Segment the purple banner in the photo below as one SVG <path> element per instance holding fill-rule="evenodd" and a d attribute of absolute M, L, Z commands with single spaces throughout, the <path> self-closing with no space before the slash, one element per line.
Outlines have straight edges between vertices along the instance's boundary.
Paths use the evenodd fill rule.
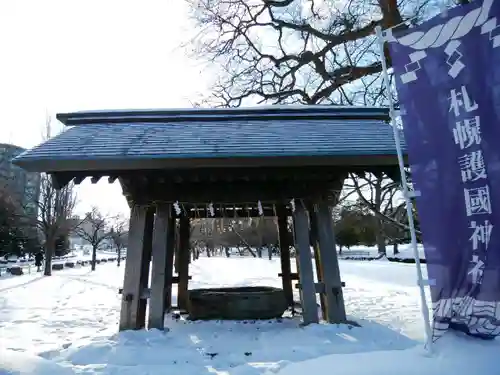
<path fill-rule="evenodd" d="M 492 338 L 500 334 L 500 26 L 500 0 L 484 0 L 457 7 L 419 26 L 400 33 L 385 34 L 390 47 L 414 188 L 420 195 L 416 199 L 426 258 L 434 313 L 433 332 L 435 340 L 451 327 L 484 338 Z"/>

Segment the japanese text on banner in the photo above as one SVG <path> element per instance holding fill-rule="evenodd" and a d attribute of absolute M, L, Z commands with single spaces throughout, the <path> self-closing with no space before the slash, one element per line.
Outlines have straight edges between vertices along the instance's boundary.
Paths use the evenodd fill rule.
<path fill-rule="evenodd" d="M 481 284 L 485 263 L 485 257 L 492 232 L 494 226 L 490 223 L 489 216 L 492 212 L 490 192 L 486 167 L 481 147 L 481 131 L 480 116 L 476 114 L 479 106 L 470 96 L 466 86 L 461 86 L 459 90 L 452 89 L 449 96 L 450 104 L 449 110 L 456 119 L 453 135 L 455 143 L 462 152 L 457 161 L 460 167 L 461 179 L 464 184 L 464 195 L 466 215 L 470 218 L 469 227 L 471 234 L 469 241 L 471 242 L 472 252 L 471 268 L 468 273 L 473 284 Z M 474 183 L 480 183 L 475 186 L 470 185 Z"/>

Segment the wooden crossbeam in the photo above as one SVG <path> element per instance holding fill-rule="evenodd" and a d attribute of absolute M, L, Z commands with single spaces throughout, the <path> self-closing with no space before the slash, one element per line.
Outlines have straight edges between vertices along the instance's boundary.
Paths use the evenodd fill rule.
<path fill-rule="evenodd" d="M 144 288 L 142 294 L 140 295 L 147 296 L 148 299 L 150 295 L 150 288 Z M 172 284 L 177 284 L 179 281 L 179 277 L 177 276 L 173 276 L 172 279 Z M 118 290 L 118 294 L 122 294 L 123 292 L 123 288 L 119 288 Z M 192 276 L 188 276 L 188 280 L 192 280 Z"/>

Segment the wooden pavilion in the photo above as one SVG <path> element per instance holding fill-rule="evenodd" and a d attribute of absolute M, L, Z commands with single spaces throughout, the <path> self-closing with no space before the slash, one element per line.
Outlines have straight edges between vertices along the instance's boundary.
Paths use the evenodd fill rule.
<path fill-rule="evenodd" d="M 292 278 L 298 280 L 304 324 L 318 321 L 316 294 L 320 296 L 324 320 L 333 323 L 343 323 L 346 319 L 342 287 L 333 231 L 331 209 L 336 203 L 348 172 L 385 172 L 396 176 L 398 162 L 387 110 L 382 108 L 321 106 L 273 106 L 266 107 L 226 109 L 146 110 L 95 111 L 60 114 L 56 117 L 68 127 L 66 131 L 17 157 L 14 162 L 28 171 L 49 173 L 58 189 L 73 181 L 78 184 L 89 176 L 93 184 L 106 176 L 111 184 L 118 179 L 131 209 L 127 258 L 122 296 L 119 330 L 140 329 L 146 326 L 146 307 L 149 300 L 148 328 L 164 329 L 164 313 L 171 307 L 172 283 L 178 283 L 178 308 L 186 308 L 189 277 L 189 250 L 190 218 L 219 217 L 278 216 L 283 288 L 289 304 L 293 304 Z M 293 218 L 294 236 L 298 274 L 292 274 L 290 264 L 290 246 L 287 225 L 289 215 Z M 173 277 L 174 246 L 178 246 L 179 273 Z M 313 244 L 317 281 L 314 277 L 310 244 Z M 177 218 L 180 226 L 178 241 L 174 237 Z M 148 279 L 151 264 L 151 286 Z"/>

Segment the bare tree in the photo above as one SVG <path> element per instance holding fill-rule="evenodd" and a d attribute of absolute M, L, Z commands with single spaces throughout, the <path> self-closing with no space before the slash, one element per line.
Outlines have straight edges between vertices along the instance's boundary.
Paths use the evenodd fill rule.
<path fill-rule="evenodd" d="M 62 189 L 56 189 L 51 177 L 46 174 L 42 174 L 40 181 L 40 193 L 37 202 L 38 217 L 29 217 L 27 221 L 30 221 L 37 227 L 43 238 L 45 253 L 45 262 L 44 275 L 50 276 L 52 267 L 52 258 L 55 253 L 56 243 L 58 239 L 64 236 L 68 236 L 75 224 L 71 219 L 74 208 L 76 204 L 76 196 L 74 192 L 74 185 L 70 183 Z"/>
<path fill-rule="evenodd" d="M 29 216 L 26 220 L 32 222 L 32 225 L 37 228 L 43 237 L 45 254 L 45 259 L 44 276 L 50 276 L 52 268 L 52 259 L 55 253 L 56 243 L 59 238 L 63 236 L 68 236 L 73 228 L 74 223 L 71 219 L 76 203 L 76 195 L 74 191 L 74 184 L 70 183 L 61 189 L 57 188 L 49 174 L 41 174 L 40 179 L 40 192 L 36 202 L 38 217 Z M 45 141 L 51 138 L 51 117 L 47 114 L 45 124 L 43 137 Z"/>
<path fill-rule="evenodd" d="M 410 229 L 406 223 L 402 221 L 398 221 L 398 218 L 403 218 L 394 208 L 394 196 L 400 189 L 399 183 L 391 181 L 384 177 L 379 181 L 378 186 L 374 186 L 373 182 L 364 184 L 360 183 L 361 178 L 358 175 L 350 174 L 350 180 L 354 189 L 357 193 L 360 202 L 374 214 L 378 219 L 394 226 L 402 230 L 408 230 Z M 371 192 L 378 190 L 378 192 L 371 198 L 366 198 L 366 189 L 362 188 L 368 186 L 369 186 Z M 402 209 L 406 207 L 404 201 L 398 204 L 397 208 Z M 416 229 L 416 233 L 419 237 L 422 233 Z M 392 212 L 392 216 L 388 214 Z"/>
<path fill-rule="evenodd" d="M 320 1 L 306 0 L 189 0 L 199 32 L 191 42 L 194 54 L 220 67 L 219 76 L 213 88 L 211 97 L 197 104 L 233 107 L 255 103 L 278 104 L 320 104 L 382 106 L 387 105 L 388 95 L 381 79 L 382 67 L 375 37 L 375 28 L 379 26 L 399 30 L 420 22 L 455 4 L 469 2 L 465 0 L 375 0 Z M 357 193 L 360 201 L 378 218 L 381 229 L 383 220 L 402 229 L 408 229 L 406 224 L 398 222 L 398 218 L 383 212 L 385 205 L 381 203 L 382 186 L 393 182 L 382 179 L 378 187 L 355 175 L 350 175 L 354 183 L 348 192 L 342 194 L 341 199 Z M 378 190 L 379 201 L 367 199 L 361 191 L 366 188 Z M 392 62 L 386 46 L 383 57 L 390 68 Z M 391 194 L 398 190 L 393 183 Z M 383 251 L 382 239 L 379 250 Z"/>
<path fill-rule="evenodd" d="M 91 211 L 86 214 L 85 217 L 75 230 L 75 233 L 81 238 L 92 246 L 92 251 L 91 270 L 95 272 L 96 264 L 97 250 L 102 243 L 107 239 L 110 238 L 110 232 L 108 228 L 107 218 L 102 215 L 97 208 L 93 207 Z"/>
<path fill-rule="evenodd" d="M 52 268 L 52 259 L 55 253 L 56 245 L 57 241 L 63 237 L 67 237 L 72 229 L 74 223 L 71 219 L 74 208 L 76 204 L 76 195 L 74 192 L 74 185 L 71 183 L 59 190 L 49 174 L 41 174 L 40 176 L 38 196 L 33 196 L 30 202 L 24 202 L 21 196 L 11 196 L 16 201 L 16 205 L 19 209 L 16 211 L 19 218 L 19 222 L 31 233 L 35 236 L 39 235 L 43 242 L 45 257 L 44 276 L 50 276 Z M 51 117 L 47 115 L 42 138 L 46 140 L 51 139 Z M 10 182 L 6 181 L 7 187 Z"/>
<path fill-rule="evenodd" d="M 71 220 L 73 211 L 76 204 L 76 195 L 74 192 L 74 185 L 71 183 L 61 189 L 57 189 L 52 180 L 51 176 L 46 174 L 41 174 L 40 179 L 40 188 L 38 196 L 31 202 L 36 208 L 36 215 L 27 208 L 22 200 L 18 200 L 16 206 L 21 207 L 16 211 L 19 217 L 19 221 L 28 232 L 37 233 L 41 236 L 43 242 L 45 263 L 44 270 L 44 276 L 51 276 L 52 264 L 52 259 L 55 253 L 56 245 L 57 241 L 63 237 L 67 237 L 75 226 L 75 222 Z"/>
<path fill-rule="evenodd" d="M 110 227 L 109 237 L 112 241 L 117 251 L 117 266 L 119 267 L 121 263 L 121 259 L 122 251 L 127 245 L 128 241 L 128 224 L 129 220 L 121 215 L 116 215 L 112 220 L 111 229 Z"/>
<path fill-rule="evenodd" d="M 238 106 L 242 104 L 255 102 L 273 104 L 295 103 L 308 104 L 342 104 L 344 96 L 352 98 L 354 92 L 359 92 L 357 96 L 365 95 L 358 87 L 361 79 L 368 86 L 383 86 L 377 82 L 382 69 L 375 41 L 375 27 L 380 26 L 385 29 L 390 27 L 407 28 L 405 21 L 415 23 L 440 11 L 443 7 L 452 5 L 454 0 L 375 0 L 321 1 L 307 0 L 190 0 L 193 16 L 200 30 L 194 41 L 194 53 L 221 67 L 220 79 L 214 84 L 212 103 L 223 106 Z M 391 60 L 386 48 L 385 58 L 391 67 Z"/>
<path fill-rule="evenodd" d="M 28 253 L 32 254 L 34 251 L 38 251 L 40 247 L 40 240 L 37 234 L 37 228 L 32 225 L 32 223 L 26 220 L 26 212 L 20 203 L 23 200 L 18 197 L 19 194 L 5 181 L 0 181 L 0 254 L 5 253 L 11 253 L 15 254 L 19 257 Z"/>
<path fill-rule="evenodd" d="M 401 186 L 399 182 L 395 182 L 389 178 L 385 173 L 378 172 L 366 173 L 351 174 L 352 185 L 345 184 L 346 188 L 352 186 L 353 190 L 357 193 L 359 202 L 374 214 L 376 239 L 379 254 L 386 254 L 386 222 L 392 219 L 391 224 L 392 226 L 394 221 L 401 225 L 398 220 L 400 215 L 394 216 L 395 210 L 393 209 L 396 202 L 396 195 L 400 190 Z M 362 182 L 363 188 L 359 187 Z"/>
<path fill-rule="evenodd" d="M 194 261 L 198 259 L 199 259 L 200 252 L 199 243 L 196 239 L 197 237 L 199 238 L 202 232 L 202 227 L 203 229 L 202 223 L 203 219 L 198 218 L 191 220 L 190 231 L 190 235 L 191 243 L 190 241 L 191 261 Z"/>

